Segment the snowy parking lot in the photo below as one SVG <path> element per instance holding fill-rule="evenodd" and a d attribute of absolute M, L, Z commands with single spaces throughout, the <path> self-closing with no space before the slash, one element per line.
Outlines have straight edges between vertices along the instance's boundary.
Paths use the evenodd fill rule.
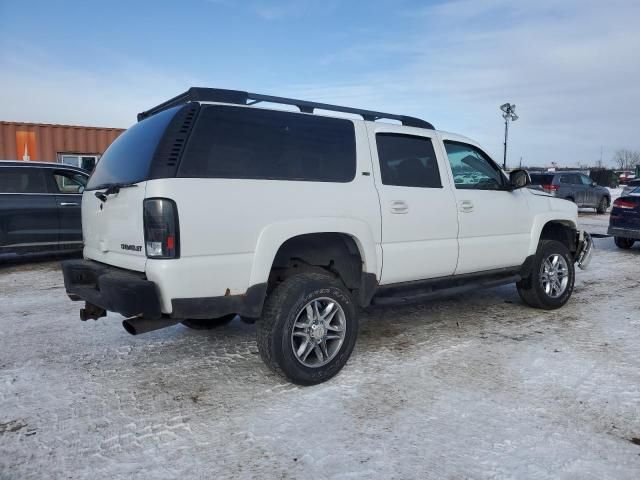
<path fill-rule="evenodd" d="M 96 321 L 78 321 L 78 304 L 67 299 L 56 260 L 0 267 L 0 478 L 110 478 L 328 478 L 439 479 L 443 478 L 632 479 L 640 478 L 640 247 L 618 251 L 611 238 L 598 238 L 591 268 L 577 273 L 575 293 L 567 306 L 551 313 L 524 307 L 512 285 L 419 305 L 369 310 L 361 314 L 361 333 L 353 356 L 341 374 L 326 384 L 304 388 L 289 384 L 265 368 L 256 351 L 254 326 L 235 321 L 216 331 L 192 331 L 180 325 L 136 337 L 126 334 L 117 315 Z M 601 234 L 607 217 L 584 214 L 580 217 L 587 229 Z"/>

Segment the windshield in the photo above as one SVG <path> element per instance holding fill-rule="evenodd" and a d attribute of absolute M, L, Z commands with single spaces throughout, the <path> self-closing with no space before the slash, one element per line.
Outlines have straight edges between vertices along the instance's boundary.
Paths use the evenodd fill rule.
<path fill-rule="evenodd" d="M 118 137 L 108 148 L 98 162 L 95 169 L 88 182 L 87 190 L 105 188 L 114 183 L 125 184 L 136 183 L 147 179 L 152 159 L 158 144 L 168 125 L 176 113 L 181 107 L 175 107 L 159 113 L 132 126 Z"/>

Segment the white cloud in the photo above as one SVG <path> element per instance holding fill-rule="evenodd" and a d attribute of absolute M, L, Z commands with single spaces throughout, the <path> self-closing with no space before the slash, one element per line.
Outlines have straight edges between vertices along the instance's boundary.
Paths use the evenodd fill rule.
<path fill-rule="evenodd" d="M 127 127 L 136 122 L 136 114 L 175 95 L 193 85 L 203 83 L 189 76 L 166 72 L 123 57 L 111 57 L 102 71 L 89 71 L 78 68 L 65 68 L 55 65 L 41 52 L 33 52 L 20 56 L 5 54 L 0 58 L 0 69 L 3 73 L 0 79 L 0 116 L 3 120 L 116 127 Z"/>

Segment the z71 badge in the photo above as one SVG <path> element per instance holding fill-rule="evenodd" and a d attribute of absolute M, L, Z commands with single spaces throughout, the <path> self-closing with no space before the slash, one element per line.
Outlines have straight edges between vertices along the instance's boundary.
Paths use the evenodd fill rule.
<path fill-rule="evenodd" d="M 140 252 L 142 250 L 142 246 L 136 245 L 125 244 L 121 244 L 121 249 L 125 250 L 134 251 Z"/>

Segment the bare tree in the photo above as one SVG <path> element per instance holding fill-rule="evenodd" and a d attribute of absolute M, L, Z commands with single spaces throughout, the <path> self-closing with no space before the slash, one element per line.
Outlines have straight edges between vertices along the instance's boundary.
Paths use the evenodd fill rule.
<path fill-rule="evenodd" d="M 615 152 L 613 159 L 614 163 L 619 169 L 624 170 L 632 170 L 635 166 L 640 164 L 640 152 L 626 149 L 620 149 Z"/>

